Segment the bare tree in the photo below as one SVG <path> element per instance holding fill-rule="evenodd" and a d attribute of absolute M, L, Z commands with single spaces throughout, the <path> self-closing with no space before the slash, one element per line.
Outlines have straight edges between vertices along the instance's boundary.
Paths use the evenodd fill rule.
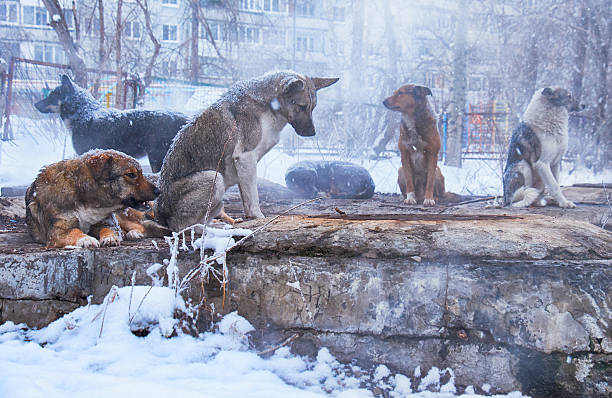
<path fill-rule="evenodd" d="M 43 0 L 44 5 L 51 16 L 50 25 L 55 31 L 62 46 L 68 58 L 71 69 L 73 71 L 76 83 L 82 86 L 87 86 L 87 71 L 86 65 L 81 55 L 79 54 L 77 45 L 71 35 L 66 21 L 64 13 L 60 5 L 58 0 Z M 74 17 L 76 21 L 77 16 L 75 13 Z"/>
<path fill-rule="evenodd" d="M 451 114 L 449 119 L 450 123 L 448 131 L 446 159 L 446 164 L 455 167 L 461 167 L 461 158 L 463 127 L 463 120 L 465 113 L 467 85 L 467 77 L 466 73 L 467 61 L 467 46 L 466 42 L 467 36 L 465 20 L 467 13 L 467 0 L 461 0 L 458 7 L 457 17 L 458 21 L 455 25 L 455 39 L 453 49 L 453 64 L 452 103 Z"/>
<path fill-rule="evenodd" d="M 123 94 L 123 73 L 121 65 L 122 49 L 122 40 L 121 42 L 123 26 L 122 19 L 122 14 L 123 0 L 117 0 L 116 27 L 115 37 L 116 69 L 116 81 L 115 106 L 119 108 L 124 108 L 122 92 Z"/>
<path fill-rule="evenodd" d="M 151 14 L 149 6 L 147 0 L 136 0 L 138 5 L 142 11 L 145 19 L 145 27 L 148 35 L 153 45 L 153 52 L 150 57 L 146 69 L 145 68 L 144 83 L 145 87 L 148 87 L 152 81 L 152 77 L 153 69 L 155 65 L 161 49 L 161 45 L 159 41 L 155 36 L 152 24 L 151 18 Z"/>
<path fill-rule="evenodd" d="M 190 60 L 190 71 L 189 76 L 192 81 L 197 81 L 200 73 L 199 54 L 199 44 L 200 16 L 201 12 L 199 0 L 190 0 L 189 4 L 191 9 L 191 27 Z"/>

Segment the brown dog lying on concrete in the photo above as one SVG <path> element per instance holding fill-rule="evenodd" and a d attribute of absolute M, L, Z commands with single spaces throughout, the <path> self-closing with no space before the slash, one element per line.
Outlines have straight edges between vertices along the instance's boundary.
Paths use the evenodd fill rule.
<path fill-rule="evenodd" d="M 402 116 L 400 130 L 399 147 L 402 165 L 398 171 L 398 181 L 405 203 L 413 205 L 421 202 L 426 206 L 434 206 L 445 194 L 444 178 L 437 164 L 438 155 L 441 145 L 440 138 L 436 124 L 436 117 L 426 96 L 432 95 L 430 88 L 409 84 L 399 88 L 389 97 L 383 101 L 383 105 L 393 111 L 401 112 Z"/>
<path fill-rule="evenodd" d="M 57 248 L 70 246 L 83 247 L 118 246 L 121 240 L 121 234 L 113 212 L 129 207 L 140 209 L 145 209 L 145 202 L 155 199 L 159 192 L 158 188 L 144 177 L 139 163 L 133 158 L 115 150 L 92 150 L 77 158 L 61 161 L 43 168 L 26 193 L 26 222 L 34 239 L 50 247 Z"/>

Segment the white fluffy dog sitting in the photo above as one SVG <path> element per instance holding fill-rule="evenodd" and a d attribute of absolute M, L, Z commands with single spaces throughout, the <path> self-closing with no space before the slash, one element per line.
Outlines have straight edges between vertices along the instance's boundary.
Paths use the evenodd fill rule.
<path fill-rule="evenodd" d="M 570 92 L 562 88 L 544 88 L 536 91 L 531 100 L 523 116 L 523 120 L 514 131 L 511 138 L 506 165 L 503 177 L 504 199 L 504 205 L 510 205 L 517 207 L 527 207 L 533 205 L 546 205 L 548 200 L 552 199 L 559 206 L 565 208 L 575 208 L 575 204 L 564 197 L 558 182 L 560 164 L 568 145 L 568 126 L 569 112 L 581 110 L 578 104 L 572 97 Z"/>

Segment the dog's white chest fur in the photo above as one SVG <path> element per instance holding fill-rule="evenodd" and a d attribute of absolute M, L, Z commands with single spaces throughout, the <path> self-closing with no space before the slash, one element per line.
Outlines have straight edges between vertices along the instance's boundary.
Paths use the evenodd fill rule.
<path fill-rule="evenodd" d="M 280 133 L 287 122 L 280 116 L 276 116 L 271 112 L 264 112 L 260 118 L 260 126 L 262 134 L 262 138 L 254 150 L 258 161 L 273 147 L 280 141 Z"/>
<path fill-rule="evenodd" d="M 540 160 L 551 164 L 555 164 L 560 162 L 567 149 L 568 143 L 568 111 L 563 107 L 549 105 L 541 96 L 536 96 L 530 103 L 524 114 L 523 121 L 534 131 L 540 142 L 542 151 Z"/>
<path fill-rule="evenodd" d="M 78 219 L 79 223 L 79 229 L 87 233 L 92 225 L 97 223 L 109 217 L 112 212 L 118 210 L 118 207 L 99 208 L 83 207 L 79 206 L 74 210 L 73 215 Z"/>

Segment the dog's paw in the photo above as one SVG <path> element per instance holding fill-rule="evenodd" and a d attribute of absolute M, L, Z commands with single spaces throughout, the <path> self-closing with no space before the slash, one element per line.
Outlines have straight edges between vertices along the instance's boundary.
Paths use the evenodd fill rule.
<path fill-rule="evenodd" d="M 115 246 L 119 246 L 120 244 L 120 240 L 117 236 L 113 234 L 114 235 L 109 235 L 101 239 L 100 240 L 100 246 L 107 247 Z"/>
<path fill-rule="evenodd" d="M 565 208 L 576 208 L 576 206 L 572 201 L 566 200 L 565 202 L 561 203 L 560 202 L 560 207 Z"/>
<path fill-rule="evenodd" d="M 248 219 L 256 219 L 265 218 L 265 217 L 261 211 L 256 211 L 246 217 Z"/>
<path fill-rule="evenodd" d="M 96 248 L 100 247 L 100 242 L 96 239 L 93 237 L 89 236 L 85 236 L 81 238 L 76 242 L 75 246 L 85 248 Z"/>
<path fill-rule="evenodd" d="M 424 199 L 423 204 L 423 205 L 428 207 L 435 206 L 436 204 L 434 199 Z"/>
<path fill-rule="evenodd" d="M 127 240 L 138 240 L 144 238 L 144 234 L 141 232 L 135 229 L 131 229 L 133 230 L 128 231 L 126 235 L 125 236 Z"/>
<path fill-rule="evenodd" d="M 411 192 L 409 193 L 408 193 L 406 198 L 404 200 L 404 204 L 411 205 L 415 205 L 417 204 L 416 197 L 414 193 L 415 192 Z"/>
<path fill-rule="evenodd" d="M 244 220 L 243 218 L 234 218 L 232 223 L 231 224 L 233 225 L 237 223 L 241 223 L 245 221 Z"/>

